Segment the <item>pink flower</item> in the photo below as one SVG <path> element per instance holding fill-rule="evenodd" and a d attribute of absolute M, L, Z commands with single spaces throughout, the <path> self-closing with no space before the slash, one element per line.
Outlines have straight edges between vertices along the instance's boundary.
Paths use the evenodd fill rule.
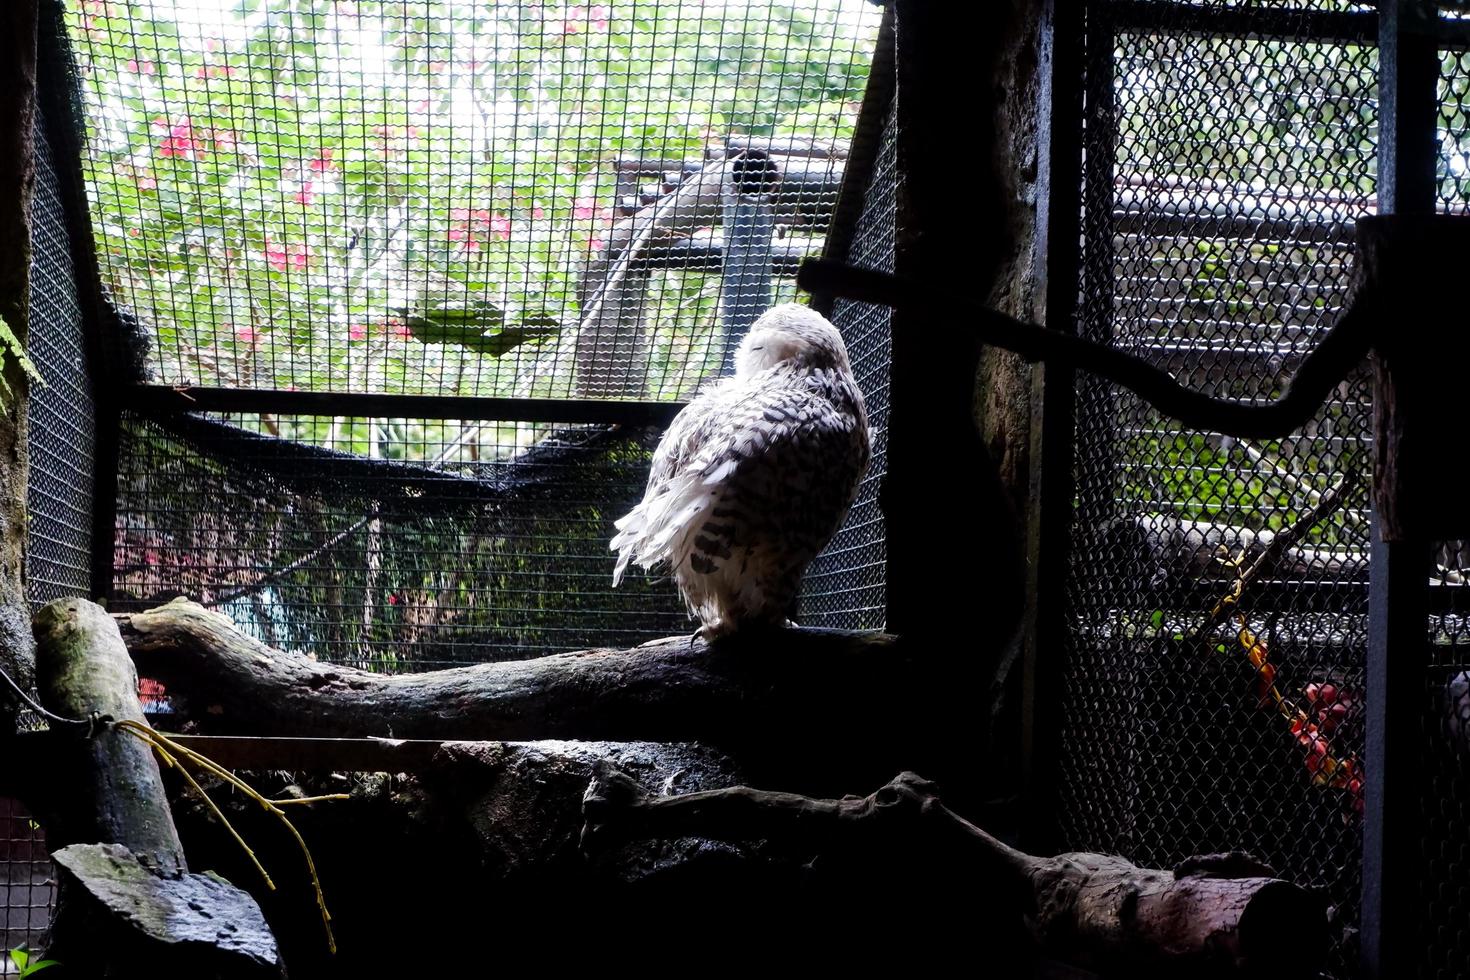
<path fill-rule="evenodd" d="M 293 195 L 293 199 L 296 203 L 304 205 L 309 205 L 314 201 L 313 183 L 310 179 L 302 182 L 300 189 Z"/>
<path fill-rule="evenodd" d="M 573 218 L 579 221 L 592 219 L 596 212 L 595 202 L 589 198 L 579 198 L 574 201 L 572 214 Z"/>
<path fill-rule="evenodd" d="M 156 67 L 154 63 L 146 60 L 140 61 L 131 58 L 126 64 L 126 69 L 131 73 L 151 76 L 156 74 Z"/>
<path fill-rule="evenodd" d="M 338 169 L 332 160 L 333 148 L 323 148 L 316 157 L 309 162 L 308 166 L 309 172 L 320 174 L 327 173 Z"/>
<path fill-rule="evenodd" d="M 491 234 L 502 239 L 509 239 L 511 235 L 511 222 L 509 218 L 503 215 L 497 215 L 491 218 L 488 226 Z"/>
<path fill-rule="evenodd" d="M 389 329 L 392 335 L 400 339 L 409 339 L 412 335 L 406 324 L 402 321 L 394 319 L 387 321 L 386 325 Z"/>
<path fill-rule="evenodd" d="M 158 151 L 160 156 L 186 159 L 194 159 L 196 155 L 208 150 L 208 141 L 197 134 L 193 129 L 191 123 L 187 121 L 173 125 L 168 130 L 168 134 L 159 144 Z"/>
<path fill-rule="evenodd" d="M 251 327 L 247 325 L 234 328 L 235 336 L 240 342 L 251 345 L 256 344 L 259 338 L 257 332 Z"/>
<path fill-rule="evenodd" d="M 347 331 L 349 340 L 354 341 L 360 341 L 365 339 L 367 335 L 367 326 L 363 324 L 350 324 Z"/>
<path fill-rule="evenodd" d="M 536 206 L 532 210 L 532 219 L 538 221 L 544 219 L 545 215 L 544 207 Z"/>
<path fill-rule="evenodd" d="M 588 244 L 593 252 L 600 252 L 605 248 L 605 243 L 602 239 L 593 237 Z"/>
<path fill-rule="evenodd" d="M 137 176 L 136 181 L 138 188 L 141 190 L 149 191 L 157 189 L 157 180 L 154 175 L 145 173 Z"/>
<path fill-rule="evenodd" d="M 284 272 L 289 268 L 297 270 L 303 270 L 307 268 L 310 262 L 310 252 L 305 244 L 295 244 L 288 247 L 283 245 L 273 243 L 267 240 L 264 251 L 267 262 L 275 271 Z"/>
<path fill-rule="evenodd" d="M 580 4 L 569 7 L 561 20 L 553 22 L 555 32 L 564 35 L 579 34 L 589 27 L 597 31 L 605 31 L 609 29 L 610 11 L 608 5 L 594 5 L 590 7 Z"/>

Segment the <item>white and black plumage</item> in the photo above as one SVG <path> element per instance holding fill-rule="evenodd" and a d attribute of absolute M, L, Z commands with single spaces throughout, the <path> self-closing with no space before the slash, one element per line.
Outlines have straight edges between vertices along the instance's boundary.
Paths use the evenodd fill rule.
<path fill-rule="evenodd" d="M 834 535 L 851 504 L 872 453 L 865 408 L 840 334 L 824 317 L 798 304 L 783 304 L 768 311 L 756 321 L 736 352 L 736 373 L 703 391 L 678 414 L 655 451 L 644 500 L 619 521 L 610 547 L 619 552 L 614 578 L 616 586 L 630 562 L 648 568 L 667 562 L 691 615 L 702 623 L 701 634 L 710 639 L 748 626 L 781 625 L 792 608 L 804 570 Z"/>

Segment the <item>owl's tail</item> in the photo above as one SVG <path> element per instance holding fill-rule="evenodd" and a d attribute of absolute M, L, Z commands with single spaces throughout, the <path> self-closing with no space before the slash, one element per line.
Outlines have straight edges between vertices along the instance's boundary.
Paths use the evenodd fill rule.
<path fill-rule="evenodd" d="M 712 499 L 711 489 L 695 474 L 686 474 L 670 481 L 658 495 L 645 499 L 614 525 L 619 530 L 610 543 L 610 549 L 619 552 L 613 578 L 614 586 L 618 585 L 628 565 L 632 562 L 646 569 L 665 561 L 676 567 L 687 553 L 701 514 L 709 507 Z"/>

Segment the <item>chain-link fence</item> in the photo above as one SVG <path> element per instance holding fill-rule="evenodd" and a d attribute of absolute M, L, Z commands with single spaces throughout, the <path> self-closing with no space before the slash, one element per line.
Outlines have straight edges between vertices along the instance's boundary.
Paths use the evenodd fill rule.
<path fill-rule="evenodd" d="M 1283 439 L 1248 440 L 1183 429 L 1116 385 L 1082 374 L 1076 388 L 1075 509 L 1067 587 L 1068 626 L 1060 695 L 1059 816 L 1065 845 L 1121 853 L 1143 864 L 1167 867 L 1192 854 L 1242 849 L 1263 857 L 1282 875 L 1325 891 L 1332 909 L 1332 974 L 1352 975 L 1360 887 L 1361 729 L 1367 593 L 1369 388 L 1363 375 L 1348 379 L 1305 427 Z M 1080 332 L 1148 359 L 1190 386 L 1217 396 L 1248 399 L 1273 397 L 1349 297 L 1355 217 L 1374 208 L 1377 66 L 1374 19 L 1363 20 L 1361 37 L 1319 36 L 1315 12 L 1361 8 L 1359 4 L 1273 5 L 1263 18 L 1229 4 L 1093 3 L 1087 10 Z M 1341 504 L 1253 576 L 1244 571 L 1329 493 Z"/>

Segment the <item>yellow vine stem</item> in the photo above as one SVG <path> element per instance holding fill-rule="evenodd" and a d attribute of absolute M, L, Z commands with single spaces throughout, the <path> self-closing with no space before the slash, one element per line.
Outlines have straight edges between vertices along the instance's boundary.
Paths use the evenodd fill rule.
<path fill-rule="evenodd" d="M 202 770 L 223 780 L 255 801 L 281 821 L 290 832 L 302 851 L 313 886 L 329 949 L 333 955 L 337 949 L 321 884 L 313 858 L 303 837 L 281 809 L 280 805 L 349 799 L 349 794 L 333 794 L 295 799 L 270 800 L 234 774 L 203 755 L 172 740 L 143 723 L 125 719 L 113 723 L 113 727 L 131 733 L 149 745 L 166 765 L 179 771 L 192 789 L 203 799 L 230 834 L 240 845 L 262 876 L 268 889 L 274 890 L 276 886 L 252 850 L 191 774 L 179 763 L 187 761 Z"/>

